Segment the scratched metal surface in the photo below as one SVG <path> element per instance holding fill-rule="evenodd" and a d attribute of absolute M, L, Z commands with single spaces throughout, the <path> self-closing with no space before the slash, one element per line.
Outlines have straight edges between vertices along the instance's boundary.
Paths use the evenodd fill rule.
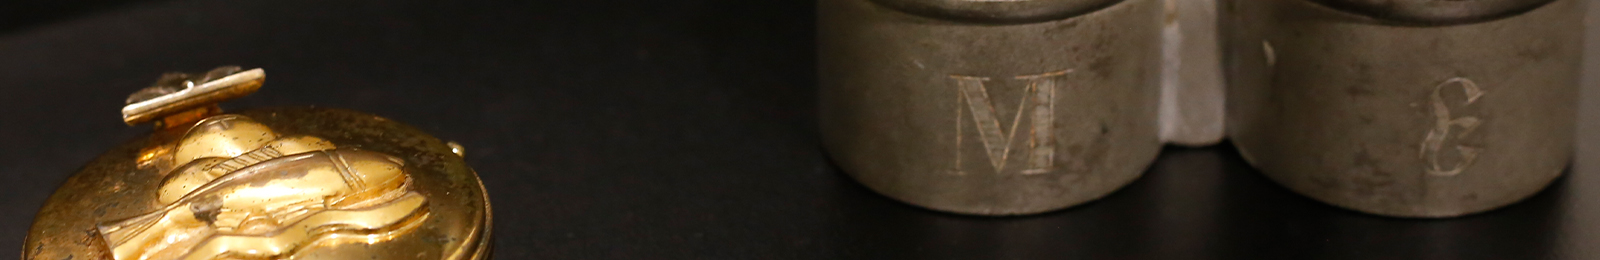
<path fill-rule="evenodd" d="M 1307 1 L 1232 1 L 1223 28 L 1228 28 L 1229 78 L 1227 128 L 1232 142 L 1246 159 L 1272 179 L 1302 194 L 1342 207 L 1389 216 L 1448 217 L 1489 210 L 1519 201 L 1537 193 L 1558 177 L 1570 160 L 1573 143 L 1583 35 L 1574 30 L 1582 21 L 1581 1 L 1562 0 L 1514 17 L 1475 24 L 1432 27 L 1377 26 L 1394 20 L 1375 20 L 1323 7 Z"/>
<path fill-rule="evenodd" d="M 873 193 L 833 168 L 818 148 L 813 109 L 816 90 L 812 1 L 523 1 L 519 3 L 423 3 L 288 0 L 284 1 L 194 1 L 139 3 L 0 32 L 0 172 L 0 244 L 18 253 L 33 214 L 57 185 L 93 157 L 147 130 L 123 126 L 116 112 L 123 97 L 167 70 L 199 70 L 227 63 L 266 68 L 272 77 L 258 95 L 224 105 L 229 108 L 287 105 L 321 105 L 357 109 L 401 121 L 467 147 L 467 161 L 481 174 L 496 206 L 496 259 L 885 259 L 896 258 L 993 259 L 1229 259 L 1252 258 L 1584 259 L 1600 257 L 1600 144 L 1600 98 L 1593 75 L 1587 80 L 1575 169 L 1549 189 L 1520 204 L 1478 215 L 1446 220 L 1409 220 L 1370 216 L 1322 204 L 1279 187 L 1250 168 L 1226 145 L 1195 149 L 1168 148 L 1141 179 L 1102 200 L 1068 210 L 1027 217 L 1001 218 L 966 217 L 921 210 Z"/>

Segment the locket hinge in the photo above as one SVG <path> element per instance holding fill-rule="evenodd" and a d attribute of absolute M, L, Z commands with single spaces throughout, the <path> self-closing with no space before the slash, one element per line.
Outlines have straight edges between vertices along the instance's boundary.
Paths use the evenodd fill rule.
<path fill-rule="evenodd" d="M 180 73 L 166 73 L 152 86 L 143 89 L 130 95 L 122 112 L 124 122 L 131 125 L 155 121 L 158 129 L 186 125 L 222 112 L 217 103 L 245 96 L 257 91 L 264 82 L 265 75 L 263 70 L 259 68 L 242 71 L 238 66 L 223 66 L 199 75 Z"/>

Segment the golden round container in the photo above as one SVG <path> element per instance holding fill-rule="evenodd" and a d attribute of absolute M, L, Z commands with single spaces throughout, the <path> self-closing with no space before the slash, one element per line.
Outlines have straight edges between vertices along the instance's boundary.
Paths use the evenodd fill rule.
<path fill-rule="evenodd" d="M 45 202 L 27 236 L 22 259 L 487 259 L 489 253 L 490 207 L 485 190 L 475 172 L 464 164 L 460 145 L 447 143 L 411 127 L 377 116 L 349 110 L 307 107 L 254 109 L 224 114 L 215 103 L 253 93 L 264 83 L 264 71 L 224 67 L 202 74 L 168 73 L 154 85 L 132 95 L 123 111 L 124 121 L 131 125 L 148 122 L 156 125 L 150 134 L 107 151 L 70 178 Z"/>

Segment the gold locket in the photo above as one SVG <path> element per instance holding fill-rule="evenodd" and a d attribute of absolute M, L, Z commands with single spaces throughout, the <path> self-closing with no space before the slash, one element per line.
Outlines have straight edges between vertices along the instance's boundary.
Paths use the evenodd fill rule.
<path fill-rule="evenodd" d="M 27 236 L 23 259 L 486 259 L 489 253 L 490 205 L 478 175 L 462 161 L 462 147 L 438 139 L 409 126 L 366 113 L 339 109 L 304 107 L 254 109 L 223 114 L 216 103 L 254 93 L 264 83 L 264 70 L 222 67 L 203 74 L 167 73 L 153 86 L 132 94 L 122 112 L 126 124 L 154 123 L 153 133 L 109 150 L 68 179 L 44 204 Z"/>

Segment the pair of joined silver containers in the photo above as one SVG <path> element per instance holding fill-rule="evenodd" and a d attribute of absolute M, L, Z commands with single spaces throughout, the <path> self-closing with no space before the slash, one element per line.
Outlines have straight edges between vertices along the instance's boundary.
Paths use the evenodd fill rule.
<path fill-rule="evenodd" d="M 1487 211 L 1530 197 L 1561 174 L 1572 154 L 1582 36 L 1583 0 L 819 0 L 820 123 L 824 142 L 835 162 L 858 181 L 889 197 L 934 210 L 977 215 L 1018 215 L 1061 209 L 1100 198 L 1135 180 L 1154 159 L 1164 143 L 1200 145 L 1218 142 L 1225 132 L 1246 159 L 1270 178 L 1296 192 L 1338 206 L 1373 214 L 1407 217 L 1448 217 Z M 1198 27 L 1217 30 L 1214 40 L 1173 45 L 1174 37 L 1192 34 L 1174 26 L 1180 19 L 1173 10 L 1198 1 L 1213 9 L 1199 12 L 1216 18 Z M 1213 64 L 1174 69 L 1175 57 L 1210 52 Z"/>

